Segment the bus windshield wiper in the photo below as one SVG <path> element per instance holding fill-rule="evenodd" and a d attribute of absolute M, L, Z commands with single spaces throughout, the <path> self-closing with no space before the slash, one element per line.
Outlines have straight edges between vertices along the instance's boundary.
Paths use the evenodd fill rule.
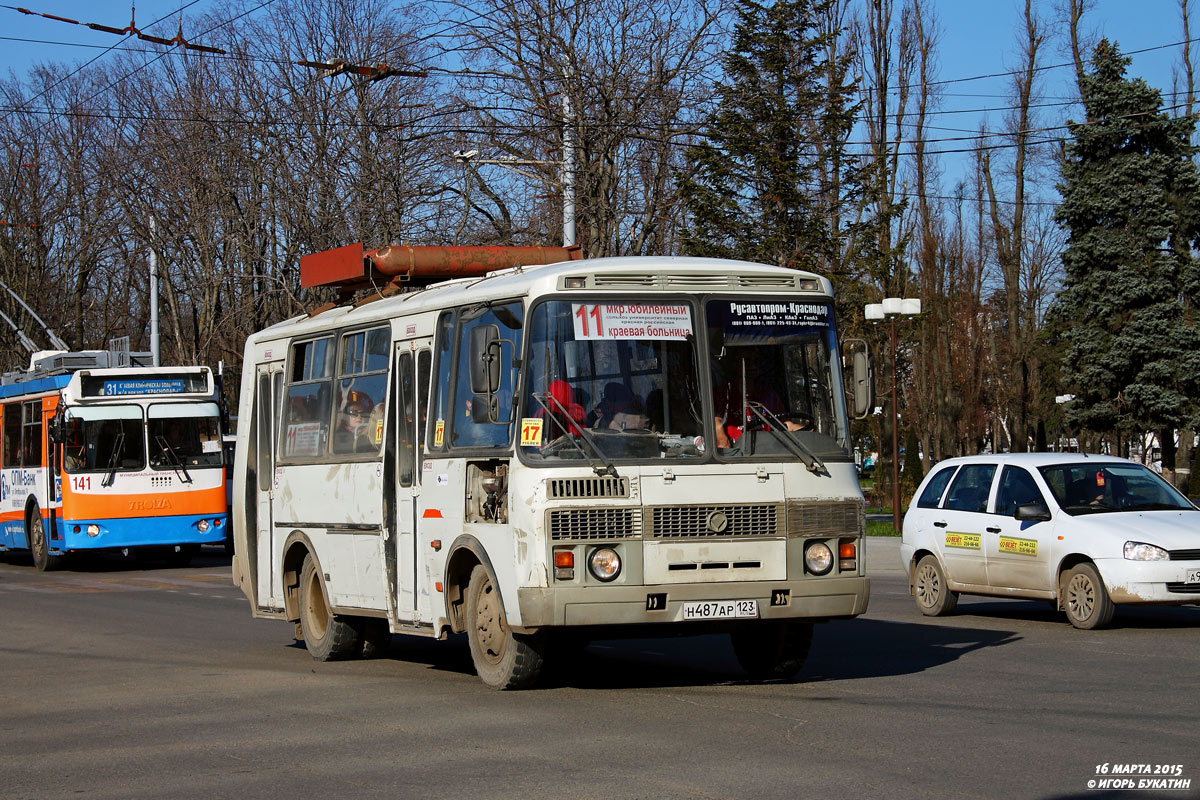
<path fill-rule="evenodd" d="M 154 437 L 163 453 L 169 455 L 169 461 L 172 461 L 177 474 L 182 472 L 181 482 L 191 484 L 192 480 L 181 459 L 176 452 L 163 435 L 159 434 Z"/>
<path fill-rule="evenodd" d="M 599 476 L 606 476 L 619 477 L 614 464 L 607 457 L 583 425 L 574 424 L 575 429 L 579 431 L 581 437 L 592 451 L 595 457 L 590 456 L 579 444 L 575 437 L 570 435 L 570 429 L 557 418 L 556 412 L 551 409 L 547 402 L 553 403 L 559 410 L 563 417 L 571 419 L 570 411 L 549 392 L 540 394 L 535 392 L 530 394 L 533 398 L 543 409 L 552 421 L 561 428 L 571 444 L 589 461 L 600 461 L 602 466 L 593 465 L 594 472 Z"/>
<path fill-rule="evenodd" d="M 123 443 L 125 436 L 124 431 L 119 431 L 113 441 L 113 446 L 107 466 L 108 472 L 101 482 L 101 487 L 107 487 L 113 484 L 118 467 L 120 457 L 123 452 Z"/>
<path fill-rule="evenodd" d="M 745 407 L 761 420 L 766 428 L 794 455 L 800 458 L 808 469 L 815 474 L 829 474 L 822 461 L 786 429 L 786 425 L 775 415 L 757 401 L 748 400 Z"/>

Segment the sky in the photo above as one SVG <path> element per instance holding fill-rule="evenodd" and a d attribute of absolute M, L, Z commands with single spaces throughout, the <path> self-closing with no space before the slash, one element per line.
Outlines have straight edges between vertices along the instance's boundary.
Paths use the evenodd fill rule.
<path fill-rule="evenodd" d="M 930 136 L 947 140 L 930 145 L 935 149 L 954 150 L 969 147 L 969 142 L 953 140 L 1000 122 L 1002 111 L 980 111 L 1006 105 L 1009 78 L 1002 76 L 963 80 L 1010 71 L 1018 66 L 1018 37 L 1022 0 L 928 0 L 942 30 L 937 52 L 939 77 L 943 82 L 940 112 L 934 125 L 948 130 L 932 131 Z M 1133 53 L 1130 71 L 1166 93 L 1171 90 L 1171 66 L 1179 63 L 1180 47 L 1154 49 L 1183 40 L 1177 0 L 1097 0 L 1084 25 L 1084 33 L 1115 39 L 1124 53 Z M 7 6 L 0 6 L 0 74 L 25 75 L 35 64 L 49 61 L 76 65 L 95 57 L 112 58 L 102 50 L 121 40 L 114 35 L 18 12 Z M 106 0 L 21 0 L 21 5 L 32 10 L 117 27 L 128 25 L 131 4 Z M 199 13 L 211 5 L 211 0 L 137 0 L 137 24 L 144 31 L 169 38 L 176 34 L 179 7 L 184 6 L 187 14 Z M 1073 70 L 1064 64 L 1070 59 L 1057 41 L 1050 43 L 1042 63 L 1063 66 L 1042 72 L 1042 102 L 1051 103 L 1073 98 Z M 1044 127 L 1062 123 L 1063 107 L 1047 107 L 1038 123 Z M 951 175 L 963 169 L 965 155 L 943 154 L 944 172 Z M 1034 0 L 1040 14 L 1051 15 L 1057 2 Z M 184 29 L 185 37 L 203 44 L 202 32 Z M 1197 1 L 1195 29 L 1200 31 L 1200 5 Z M 154 47 L 133 39 L 127 43 L 134 47 Z M 149 24 L 162 17 L 168 18 L 156 26 Z"/>

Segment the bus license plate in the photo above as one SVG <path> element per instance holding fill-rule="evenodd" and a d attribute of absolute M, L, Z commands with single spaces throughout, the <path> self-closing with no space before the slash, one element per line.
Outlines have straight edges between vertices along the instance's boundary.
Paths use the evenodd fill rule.
<path fill-rule="evenodd" d="M 722 601 L 698 601 L 682 603 L 682 620 L 686 621 L 746 618 L 758 618 L 758 612 L 757 599 Z"/>
<path fill-rule="evenodd" d="M 1200 569 L 1187 570 L 1186 583 L 1191 584 L 1200 583 Z"/>

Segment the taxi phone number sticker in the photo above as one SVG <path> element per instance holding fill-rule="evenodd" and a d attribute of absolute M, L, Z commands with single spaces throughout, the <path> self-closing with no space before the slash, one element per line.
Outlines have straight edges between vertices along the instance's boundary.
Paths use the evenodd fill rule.
<path fill-rule="evenodd" d="M 1000 553 L 1008 553 L 1012 554 L 1037 557 L 1038 541 L 1001 536 L 998 545 Z"/>
<path fill-rule="evenodd" d="M 951 548 L 981 550 L 981 536 L 978 534 L 974 534 L 955 532 L 947 532 L 945 535 L 945 546 Z"/>
<path fill-rule="evenodd" d="M 684 621 L 722 619 L 758 618 L 758 609 L 757 600 L 749 600 L 719 601 L 698 601 L 682 603 L 681 618 Z"/>

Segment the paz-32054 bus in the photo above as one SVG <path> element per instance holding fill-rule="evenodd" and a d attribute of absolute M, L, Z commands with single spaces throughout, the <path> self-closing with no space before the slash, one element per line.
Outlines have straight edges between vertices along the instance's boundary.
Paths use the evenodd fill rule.
<path fill-rule="evenodd" d="M 810 646 L 814 622 L 863 614 L 870 594 L 863 559 L 864 510 L 851 449 L 830 283 L 814 274 L 758 264 L 686 258 L 611 258 L 526 266 L 327 307 L 252 335 L 246 345 L 234 483 L 235 581 L 249 598 L 254 615 L 296 622 L 296 633 L 316 659 L 352 657 L 377 649 L 394 632 L 438 637 L 465 632 L 478 674 L 489 687 L 516 688 L 535 682 L 554 636 L 582 638 L 728 632 L 740 663 L 753 678 L 789 677 L 801 668 Z M 365 272 L 400 262 L 396 247 L 383 251 L 320 254 L 301 266 Z M 865 359 L 856 362 L 856 384 L 866 385 Z"/>

